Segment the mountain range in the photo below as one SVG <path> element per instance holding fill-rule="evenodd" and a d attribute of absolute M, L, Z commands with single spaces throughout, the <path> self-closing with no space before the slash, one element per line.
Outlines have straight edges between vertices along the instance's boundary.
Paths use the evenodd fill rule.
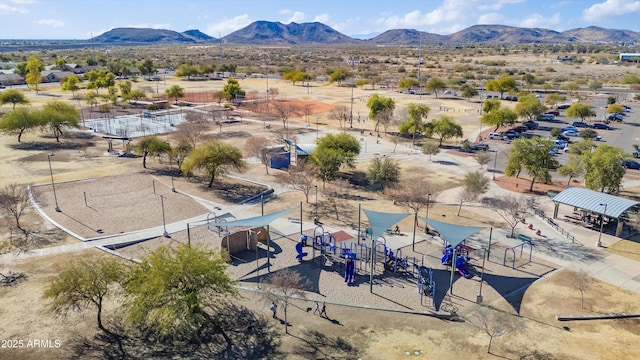
<path fill-rule="evenodd" d="M 256 21 L 241 29 L 231 33 L 219 39 L 203 33 L 198 30 L 190 30 L 180 33 L 172 30 L 143 28 L 115 28 L 93 38 L 91 42 L 118 45 L 139 44 L 204 43 L 251 44 L 270 45 L 290 45 L 323 44 L 334 45 L 347 44 L 398 45 L 403 46 L 424 44 L 428 45 L 479 43 L 584 43 L 605 42 L 640 43 L 640 33 L 628 30 L 608 29 L 594 26 L 569 30 L 562 32 L 539 28 L 523 28 L 500 25 L 475 25 L 449 35 L 441 35 L 410 29 L 398 29 L 390 30 L 369 39 L 358 39 L 347 36 L 324 24 L 317 22 L 300 24 L 296 23 L 283 24 L 279 22 Z"/>

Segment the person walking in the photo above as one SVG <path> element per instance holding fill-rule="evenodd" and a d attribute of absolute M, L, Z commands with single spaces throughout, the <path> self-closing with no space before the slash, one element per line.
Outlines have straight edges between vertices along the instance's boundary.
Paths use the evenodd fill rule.
<path fill-rule="evenodd" d="M 320 313 L 320 308 L 318 302 L 315 302 L 315 308 L 313 314 L 314 316 L 316 313 Z"/>
<path fill-rule="evenodd" d="M 277 306 L 274 301 L 273 303 L 272 301 L 270 308 L 270 309 L 273 313 L 273 318 L 274 318 L 278 317 L 276 316 L 277 312 Z"/>
<path fill-rule="evenodd" d="M 327 317 L 326 310 L 326 304 L 327 303 L 323 302 L 322 307 L 320 313 L 321 318 L 324 314 L 325 319 Z"/>

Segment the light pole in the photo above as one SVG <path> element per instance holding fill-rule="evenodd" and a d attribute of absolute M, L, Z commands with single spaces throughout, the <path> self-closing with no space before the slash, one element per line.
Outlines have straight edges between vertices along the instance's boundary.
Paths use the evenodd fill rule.
<path fill-rule="evenodd" d="M 259 256 L 258 258 L 259 252 L 258 241 L 257 236 L 261 233 L 261 229 L 260 231 L 256 232 L 251 229 L 250 228 L 247 232 L 247 242 L 249 243 L 251 238 L 251 234 L 255 234 L 256 238 L 256 275 L 258 279 L 257 284 L 257 288 L 259 289 L 260 288 L 259 271 Z"/>
<path fill-rule="evenodd" d="M 318 140 L 319 134 L 319 116 L 316 116 L 316 137 Z"/>
<path fill-rule="evenodd" d="M 602 247 L 601 239 L 603 231 L 604 217 L 607 211 L 607 206 L 609 205 L 605 203 L 601 203 L 598 205 L 603 206 L 604 206 L 604 211 L 601 215 L 600 221 L 601 223 L 600 227 L 600 231 L 597 243 L 596 244 L 597 247 Z"/>
<path fill-rule="evenodd" d="M 492 179 L 495 180 L 496 167 L 497 163 L 498 150 L 496 147 L 495 152 L 495 154 L 494 163 Z"/>
<path fill-rule="evenodd" d="M 316 185 L 314 185 L 315 189 L 315 209 L 314 224 L 317 224 L 319 220 L 318 217 L 318 186 Z"/>
<path fill-rule="evenodd" d="M 48 156 L 48 160 L 50 171 L 52 186 L 54 197 L 55 207 L 55 211 L 57 212 L 61 212 L 61 210 L 59 206 L 57 201 L 57 197 L 56 193 L 54 180 L 52 171 L 51 160 L 51 156 L 55 156 L 54 155 L 53 153 L 48 153 L 47 156 Z"/>
<path fill-rule="evenodd" d="M 353 95 L 355 84 L 355 74 L 352 75 L 351 91 L 351 95 L 350 116 L 350 128 L 354 127 L 353 126 Z M 355 60 L 349 59 L 351 60 L 347 60 L 348 65 L 352 66 L 352 72 L 355 72 L 355 66 L 359 65 L 359 60 Z"/>
<path fill-rule="evenodd" d="M 163 236 L 166 238 L 170 238 L 170 236 L 166 229 L 165 208 L 164 210 L 164 196 L 162 195 L 160 195 L 161 201 L 162 214 L 163 224 Z"/>
<path fill-rule="evenodd" d="M 429 193 L 427 198 L 426 215 L 426 220 L 428 220 L 429 212 L 430 201 L 431 193 Z M 428 224 L 425 224 L 425 230 L 428 235 L 429 231 Z"/>

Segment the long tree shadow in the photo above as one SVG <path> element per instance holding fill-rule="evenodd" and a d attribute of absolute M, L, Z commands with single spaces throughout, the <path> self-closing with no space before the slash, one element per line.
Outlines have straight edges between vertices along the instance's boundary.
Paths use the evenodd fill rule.
<path fill-rule="evenodd" d="M 359 358 L 360 354 L 359 350 L 353 345 L 343 338 L 338 336 L 334 337 L 328 336 L 315 330 L 302 330 L 302 337 L 296 337 L 303 343 L 293 347 L 293 354 L 305 359 L 323 360 L 324 359 L 355 359 Z"/>
<path fill-rule="evenodd" d="M 115 321 L 113 333 L 100 332 L 92 337 L 82 337 L 72 343 L 73 359 L 99 358 L 104 359 L 165 359 L 169 358 L 192 359 L 285 359 L 284 355 L 279 351 L 280 337 L 279 333 L 264 316 L 258 315 L 244 307 L 233 304 L 227 304 L 223 310 L 216 316 L 216 324 L 205 324 L 197 336 L 189 340 L 175 341 L 164 341 L 154 336 L 145 329 L 127 327 L 119 321 Z M 216 327 L 223 329 L 233 345 L 228 348 L 226 342 Z"/>
<path fill-rule="evenodd" d="M 292 271 L 298 272 L 300 275 L 308 280 L 306 286 L 303 290 L 320 294 L 319 285 L 319 278 L 323 270 L 327 269 L 318 266 L 310 262 L 303 262 L 293 266 L 286 268 Z M 262 276 L 256 276 L 252 277 L 248 277 L 241 280 L 244 282 L 251 282 L 258 283 L 262 280 Z M 278 272 L 282 270 L 275 271 L 268 274 L 269 276 Z"/>

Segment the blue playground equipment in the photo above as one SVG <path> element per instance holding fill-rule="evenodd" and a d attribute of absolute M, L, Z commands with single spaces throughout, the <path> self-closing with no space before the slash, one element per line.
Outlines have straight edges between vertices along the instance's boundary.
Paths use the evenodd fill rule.
<path fill-rule="evenodd" d="M 448 243 L 443 250 L 443 255 L 441 259 L 441 264 L 448 266 L 454 266 L 457 271 L 464 277 L 468 279 L 473 276 L 469 270 L 466 265 L 468 261 L 468 254 L 464 248 L 460 245 L 456 246 L 455 251 L 456 255 L 455 264 L 453 260 L 454 252 L 454 248 Z"/>
<path fill-rule="evenodd" d="M 507 256 L 509 252 L 512 254 L 511 265 L 512 269 L 515 269 L 516 254 L 516 250 L 519 249 L 520 253 L 519 257 L 521 258 L 523 257 L 524 247 L 527 246 L 529 247 L 529 255 L 527 264 L 531 262 L 532 255 L 533 245 L 530 241 L 523 241 L 521 244 L 505 249 L 503 262 L 503 266 L 507 266 Z"/>
<path fill-rule="evenodd" d="M 395 273 L 397 273 L 399 269 L 402 270 L 407 271 L 409 267 L 408 262 L 408 257 L 403 258 L 401 249 L 397 249 L 395 254 L 392 249 L 385 248 L 385 255 L 386 259 L 385 264 L 385 269 L 393 271 Z"/>
<path fill-rule="evenodd" d="M 435 306 L 435 301 L 436 285 L 433 279 L 433 273 L 432 269 L 423 265 L 419 266 L 416 264 L 413 265 L 418 268 L 418 279 L 417 284 L 420 295 L 420 304 L 423 305 L 423 297 L 432 298 L 432 305 Z"/>
<path fill-rule="evenodd" d="M 466 257 L 462 255 L 458 255 L 456 259 L 455 264 L 456 269 L 464 278 L 468 279 L 472 277 L 473 276 L 467 267 L 466 268 L 467 261 Z"/>
<path fill-rule="evenodd" d="M 314 228 L 313 242 L 312 245 L 312 258 L 315 259 L 316 257 L 316 250 L 319 250 L 324 263 L 328 260 L 328 255 L 332 254 L 335 255 L 336 248 L 335 243 L 335 237 L 329 232 L 324 230 L 323 225 L 319 225 Z"/>
<path fill-rule="evenodd" d="M 443 255 L 441 259 L 441 264 L 443 265 L 447 265 L 447 266 L 451 265 L 453 257 L 453 247 L 449 244 L 447 244 L 443 251 Z"/>
<path fill-rule="evenodd" d="M 302 261 L 304 257 L 308 255 L 308 253 L 307 252 L 303 252 L 303 242 L 298 242 L 295 247 L 297 252 L 296 260 L 300 262 Z"/>
<path fill-rule="evenodd" d="M 355 280 L 355 270 L 356 254 L 354 253 L 348 253 L 345 257 L 346 264 L 345 265 L 345 282 L 348 284 L 352 284 Z"/>

